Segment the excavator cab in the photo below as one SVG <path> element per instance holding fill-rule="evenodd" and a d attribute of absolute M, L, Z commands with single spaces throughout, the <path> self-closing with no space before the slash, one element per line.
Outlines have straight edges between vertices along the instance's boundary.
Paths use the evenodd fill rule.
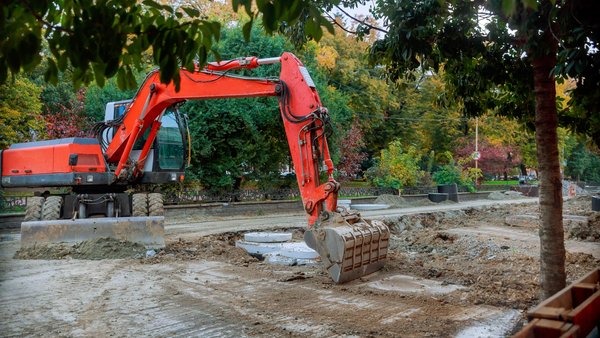
<path fill-rule="evenodd" d="M 181 181 L 183 180 L 185 168 L 189 165 L 190 155 L 190 139 L 187 116 L 179 110 L 178 105 L 174 105 L 166 108 L 160 120 L 162 124 L 156 136 L 151 149 L 147 156 L 143 169 L 142 174 L 138 182 L 142 184 L 160 184 Z M 132 100 L 115 101 L 107 103 L 105 111 L 105 122 L 117 120 L 123 116 L 127 107 Z M 147 129 L 143 135 L 137 140 L 133 146 L 130 157 L 131 161 L 137 161 L 147 140 L 150 129 Z M 115 132 L 114 128 L 110 128 L 102 136 L 107 145 L 111 142 Z"/>

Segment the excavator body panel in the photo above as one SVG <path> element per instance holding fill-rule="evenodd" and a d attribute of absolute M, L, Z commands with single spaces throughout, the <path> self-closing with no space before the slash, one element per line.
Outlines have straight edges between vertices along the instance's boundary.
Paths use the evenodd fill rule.
<path fill-rule="evenodd" d="M 1 187 L 65 186 L 79 184 L 97 184 L 93 179 L 97 178 L 100 184 L 108 184 L 105 178 L 106 164 L 97 139 L 91 138 L 67 138 L 53 140 L 14 144 L 2 152 Z M 85 179 L 89 176 L 89 180 Z"/>

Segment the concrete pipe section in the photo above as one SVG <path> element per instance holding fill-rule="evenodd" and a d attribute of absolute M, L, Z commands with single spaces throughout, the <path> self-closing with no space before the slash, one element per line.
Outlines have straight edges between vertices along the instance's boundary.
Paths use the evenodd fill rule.
<path fill-rule="evenodd" d="M 317 260 L 320 256 L 317 252 L 309 247 L 303 242 L 292 242 L 292 233 L 274 232 L 252 232 L 244 235 L 244 240 L 240 240 L 236 242 L 236 246 L 242 248 L 251 254 L 264 258 L 267 263 L 281 265 L 314 265 L 318 264 Z"/>

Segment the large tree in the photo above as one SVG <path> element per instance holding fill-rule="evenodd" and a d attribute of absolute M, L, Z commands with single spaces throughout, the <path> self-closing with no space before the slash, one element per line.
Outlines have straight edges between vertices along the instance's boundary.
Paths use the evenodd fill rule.
<path fill-rule="evenodd" d="M 557 130 L 559 118 L 556 103 L 555 78 L 572 77 L 577 81 L 566 119 L 572 129 L 591 135 L 598 144 L 598 105 L 600 78 L 598 45 L 600 32 L 597 16 L 600 6 L 598 1 L 569 0 L 377 0 L 372 13 L 385 24 L 387 32 L 371 47 L 371 61 L 386 65 L 390 79 L 395 80 L 415 71 L 444 70 L 447 87 L 450 93 L 460 104 L 465 115 L 477 116 L 491 109 L 501 114 L 518 118 L 535 129 L 540 181 L 540 203 L 541 225 L 539 231 L 541 242 L 541 283 L 544 299 L 565 286 L 566 281 L 561 186 Z M 358 33 L 368 31 L 371 26 L 365 22 Z M 332 9 L 332 4 L 325 4 L 324 9 Z"/>

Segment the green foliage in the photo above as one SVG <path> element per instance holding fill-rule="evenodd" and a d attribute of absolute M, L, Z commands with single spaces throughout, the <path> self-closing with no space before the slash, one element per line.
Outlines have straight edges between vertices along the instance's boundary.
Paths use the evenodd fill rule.
<path fill-rule="evenodd" d="M 317 82 L 320 96 L 329 109 L 334 123 L 333 150 L 337 161 L 336 147 L 339 143 L 336 137 L 343 135 L 354 120 L 358 120 L 360 129 L 364 132 L 367 152 L 371 156 L 377 156 L 380 150 L 385 148 L 389 142 L 404 135 L 397 134 L 405 131 L 396 120 L 388 120 L 386 116 L 398 111 L 402 97 L 395 87 L 386 82 L 383 68 L 368 66 L 365 61 L 368 55 L 369 42 L 360 40 L 345 32 L 340 28 L 336 28 L 334 35 L 326 33 L 318 44 L 312 43 L 307 44 L 302 51 L 301 58 L 305 60 L 315 60 L 314 64 L 309 65 L 311 73 Z"/>
<path fill-rule="evenodd" d="M 482 185 L 518 185 L 520 181 L 516 180 L 512 180 L 504 181 L 506 180 L 501 180 L 495 181 L 497 180 L 494 180 L 490 181 L 484 181 L 483 180 Z"/>
<path fill-rule="evenodd" d="M 243 35 L 239 25 L 229 28 L 222 29 L 222 37 L 219 43 L 215 46 L 216 52 L 220 55 L 222 59 L 232 59 L 244 56 L 255 56 L 261 58 L 280 56 L 284 51 L 289 50 L 290 46 L 286 42 L 284 38 L 280 36 L 266 36 L 258 27 L 254 26 L 250 33 L 250 40 L 246 41 Z M 276 64 L 272 65 L 264 65 L 252 70 L 247 70 L 242 73 L 261 77 L 275 76 L 279 76 L 279 65 Z"/>
<path fill-rule="evenodd" d="M 454 163 L 441 166 L 439 170 L 435 172 L 432 176 L 436 184 L 451 184 L 455 183 L 458 184 L 462 184 L 462 169 Z"/>
<path fill-rule="evenodd" d="M 45 113 L 60 111 L 63 107 L 72 108 L 69 103 L 76 99 L 75 91 L 71 83 L 64 80 L 64 79 L 61 75 L 61 80 L 55 85 L 45 83 L 42 78 L 36 78 L 34 81 L 40 85 L 43 89 L 40 95 L 40 99 L 43 105 L 42 111 Z"/>
<path fill-rule="evenodd" d="M 6 68 L 14 72 L 33 67 L 41 61 L 42 41 L 46 40 L 48 48 L 48 64 L 45 74 L 45 80 L 57 83 L 59 71 L 64 72 L 70 64 L 73 70 L 71 77 L 76 88 L 95 80 L 98 85 L 103 86 L 106 78 L 116 76 L 120 88 L 132 88 L 136 85 L 132 68 L 143 68 L 142 54 L 148 50 L 152 50 L 154 62 L 162 68 L 161 81 L 179 80 L 177 70 L 180 64 L 193 68 L 194 58 L 198 55 L 202 62 L 206 60 L 207 51 L 212 47 L 212 43 L 219 38 L 220 24 L 199 19 L 200 13 L 181 7 L 177 9 L 149 0 L 139 3 L 133 0 L 117 1 L 78 1 L 64 0 L 31 2 L 9 1 L 3 8 L 3 19 L 0 31 L 5 40 L 0 53 L 0 82 L 6 78 Z M 36 55 L 39 57 L 14 59 L 14 55 Z M 186 16 L 186 23 L 180 22 Z"/>
<path fill-rule="evenodd" d="M 404 148 L 399 140 L 395 140 L 389 144 L 387 148 L 382 150 L 378 163 L 367 171 L 366 176 L 377 186 L 399 189 L 405 186 L 414 186 L 423 174 L 418 165 L 422 155 L 417 152 L 416 148 L 411 146 Z"/>
<path fill-rule="evenodd" d="M 584 145 L 579 143 L 568 158 L 565 170 L 565 175 L 571 176 L 574 179 L 581 181 L 600 183 L 600 156 L 597 155 L 588 150 Z"/>
<path fill-rule="evenodd" d="M 251 98 L 247 99 L 233 99 L 189 101 L 180 108 L 189 116 L 190 131 L 192 140 L 192 165 L 189 169 L 191 175 L 200 181 L 203 186 L 216 190 L 224 190 L 240 187 L 242 180 L 251 181 L 258 178 L 261 186 L 266 187 L 270 184 L 277 186 L 285 186 L 289 180 L 280 180 L 278 170 L 281 164 L 289 163 L 289 152 L 277 101 L 273 98 Z M 219 54 L 227 58 L 251 55 L 261 57 L 269 57 L 281 55 L 285 49 L 286 41 L 280 37 L 269 38 L 255 28 L 251 30 L 251 40 L 246 42 L 239 27 L 223 30 L 223 36 L 217 47 Z M 249 71 L 243 71 L 244 75 L 260 77 L 279 76 L 279 68 L 275 65 L 262 67 Z"/>
<path fill-rule="evenodd" d="M 156 0 L 113 0 L 91 1 L 57 0 L 28 1 L 6 0 L 2 4 L 0 27 L 0 83 L 6 81 L 9 69 L 14 73 L 31 70 L 42 62 L 42 54 L 48 59 L 44 77 L 48 82 L 57 83 L 59 74 L 72 67 L 71 77 L 76 88 L 94 81 L 102 88 L 106 79 L 116 76 L 119 89 L 132 89 L 136 86 L 134 70 L 145 70 L 145 54 L 151 52 L 152 62 L 160 67 L 160 82 L 169 83 L 172 79 L 178 86 L 180 65 L 192 70 L 196 61 L 203 65 L 211 53 L 215 53 L 214 43 L 220 39 L 221 23 L 204 18 L 194 6 L 165 5 Z M 243 28 L 245 39 L 249 38 L 253 22 L 261 16 L 264 30 L 269 34 L 275 32 L 283 25 L 293 25 L 302 17 L 308 37 L 319 40 L 323 33 L 321 25 L 331 30 L 332 26 L 321 14 L 312 1 L 302 0 L 287 1 L 283 0 L 266 1 L 238 0 L 232 2 L 232 9 L 237 12 L 241 6 L 250 18 Z"/>
<path fill-rule="evenodd" d="M 597 89 L 600 82 L 600 76 L 597 70 L 600 60 L 598 53 L 590 52 L 600 41 L 600 24 L 595 13 L 600 12 L 600 3 L 596 1 L 575 0 L 566 5 L 556 1 L 512 0 L 500 0 L 477 2 L 467 0 L 447 1 L 421 1 L 402 0 L 398 1 L 378 1 L 373 11 L 375 17 L 388 22 L 388 33 L 374 43 L 370 51 L 371 63 L 385 65 L 392 80 L 403 78 L 407 73 L 414 78 L 414 70 L 444 70 L 450 97 L 459 102 L 463 113 L 469 116 L 479 115 L 491 109 L 502 115 L 516 117 L 533 129 L 534 104 L 533 75 L 532 61 L 546 55 L 556 55 L 558 60 L 552 73 L 561 81 L 568 78 L 576 80 L 577 85 L 572 91 L 572 99 L 560 114 L 560 124 L 578 133 L 591 136 L 596 145 L 600 144 L 600 95 Z M 487 18 L 482 29 L 482 17 Z M 551 31 L 547 22 L 553 22 Z"/>
<path fill-rule="evenodd" d="M 94 122 L 102 121 L 104 118 L 105 108 L 107 103 L 110 102 L 125 100 L 130 99 L 135 95 L 135 90 L 122 90 L 118 88 L 117 82 L 114 78 L 107 81 L 104 87 L 100 87 L 97 85 L 91 85 L 88 87 L 85 99 L 85 110 L 89 121 Z"/>
<path fill-rule="evenodd" d="M 456 162 L 448 151 L 445 155 L 448 159 L 448 163 L 440 167 L 432 176 L 433 180 L 439 185 L 448 184 L 455 184 L 465 186 L 471 191 L 475 190 L 474 186 L 478 179 L 484 176 L 480 169 L 470 168 L 466 167 L 463 161 Z"/>
<path fill-rule="evenodd" d="M 467 121 L 461 120 L 461 114 L 457 105 L 447 101 L 445 97 L 447 95 L 446 88 L 441 76 L 436 74 L 421 74 L 418 80 L 407 83 L 406 93 L 402 101 L 400 112 L 402 113 L 401 118 L 406 118 L 403 122 L 406 136 L 402 138 L 405 143 L 418 145 L 420 149 L 430 149 L 439 154 L 449 151 L 453 148 L 455 142 L 464 132 L 464 125 Z"/>
<path fill-rule="evenodd" d="M 42 89 L 34 83 L 26 78 L 16 75 L 13 82 L 0 85 L 0 126 L 0 149 L 4 149 L 14 143 L 29 141 L 33 139 L 42 137 L 45 127 L 44 122 L 41 116 L 42 105 L 39 98 Z"/>
<path fill-rule="evenodd" d="M 218 190 L 235 188 L 239 188 L 243 176 L 251 178 L 277 171 L 279 163 L 284 162 L 286 152 L 284 138 L 280 137 L 283 127 L 278 115 L 277 105 L 274 99 L 244 99 L 242 100 L 191 101 L 181 108 L 190 116 L 190 131 L 192 135 L 192 165 L 190 169 L 203 185 L 209 188 Z M 254 112 L 258 115 L 251 115 L 247 112 Z"/>

